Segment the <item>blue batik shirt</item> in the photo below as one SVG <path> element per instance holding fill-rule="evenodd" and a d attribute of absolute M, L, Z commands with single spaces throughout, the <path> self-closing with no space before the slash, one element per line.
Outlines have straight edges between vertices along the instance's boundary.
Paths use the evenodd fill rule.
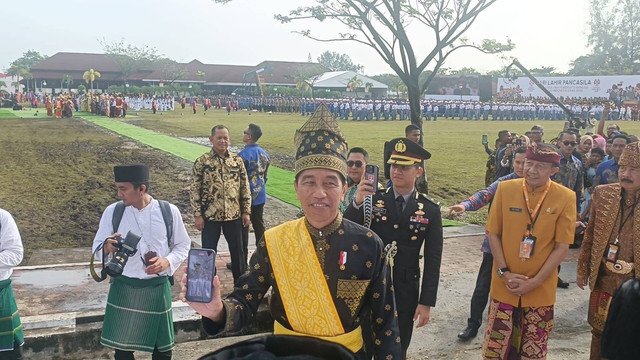
<path fill-rule="evenodd" d="M 600 185 L 615 183 L 619 182 L 618 176 L 618 172 L 619 166 L 615 160 L 616 159 L 610 159 L 612 160 L 605 161 L 599 165 L 596 171 L 595 186 Z"/>
<path fill-rule="evenodd" d="M 269 157 L 265 151 L 257 144 L 247 144 L 243 150 L 237 154 L 243 159 L 245 167 L 247 171 L 252 198 L 252 206 L 260 205 L 266 203 L 266 192 L 267 172 L 270 161 Z"/>
<path fill-rule="evenodd" d="M 582 162 L 577 157 L 573 155 L 568 159 L 560 154 L 562 157 L 560 161 L 559 170 L 552 178 L 553 181 L 562 185 L 574 191 L 576 195 L 576 209 L 580 209 L 579 205 L 582 200 L 582 193 L 584 185 L 584 170 Z"/>
<path fill-rule="evenodd" d="M 485 189 L 478 191 L 466 200 L 460 203 L 464 207 L 466 211 L 475 211 L 491 203 L 496 192 L 499 182 L 520 178 L 515 172 L 509 174 L 501 177 L 495 181 Z M 487 234 L 486 233 L 482 244 L 481 251 L 487 253 L 491 254 L 491 251 Z"/>

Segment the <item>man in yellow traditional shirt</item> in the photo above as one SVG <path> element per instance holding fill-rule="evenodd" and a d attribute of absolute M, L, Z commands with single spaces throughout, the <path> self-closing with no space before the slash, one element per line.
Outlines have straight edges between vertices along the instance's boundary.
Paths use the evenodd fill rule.
<path fill-rule="evenodd" d="M 363 306 L 370 307 L 374 338 L 374 359 L 384 360 L 403 359 L 395 300 L 386 256 L 381 239 L 369 229 L 343 218 L 339 210 L 339 205 L 345 195 L 347 171 L 346 162 L 347 144 L 329 109 L 321 104 L 311 118 L 295 134 L 296 154 L 294 187 L 306 217 L 279 225 L 266 231 L 250 261 L 250 272 L 240 277 L 232 294 L 221 300 L 218 277 L 213 278 L 214 292 L 213 300 L 209 304 L 189 303 L 203 318 L 203 325 L 206 333 L 236 332 L 249 325 L 265 293 L 272 287 L 271 310 L 274 320 L 274 334 L 308 336 L 344 345 L 360 359 L 365 359 L 361 323 Z M 184 300 L 187 283 L 185 275 L 181 296 Z"/>
<path fill-rule="evenodd" d="M 573 242 L 576 216 L 575 193 L 549 179 L 559 170 L 560 157 L 556 148 L 545 144 L 537 144 L 527 149 L 523 179 L 516 179 L 503 182 L 498 185 L 486 226 L 494 261 L 491 288 L 491 299 L 483 350 L 483 359 L 508 359 L 515 358 L 546 359 L 548 341 L 553 325 L 553 314 L 559 265 L 567 255 L 569 245 Z"/>

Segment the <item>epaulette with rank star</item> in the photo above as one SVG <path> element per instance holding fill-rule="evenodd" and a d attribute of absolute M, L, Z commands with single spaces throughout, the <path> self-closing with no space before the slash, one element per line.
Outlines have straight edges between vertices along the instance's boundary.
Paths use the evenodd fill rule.
<path fill-rule="evenodd" d="M 423 198 L 423 199 L 428 201 L 439 207 L 440 207 L 440 202 L 430 197 L 423 193 L 417 193 L 417 197 L 419 197 Z"/>

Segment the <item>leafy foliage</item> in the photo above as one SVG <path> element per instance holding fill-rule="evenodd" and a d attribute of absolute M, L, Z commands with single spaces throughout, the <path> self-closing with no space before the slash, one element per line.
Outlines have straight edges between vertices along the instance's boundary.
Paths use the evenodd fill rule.
<path fill-rule="evenodd" d="M 636 74 L 640 72 L 640 3 L 636 0 L 591 0 L 590 24 L 590 32 L 588 38 L 588 43 L 592 50 L 591 54 L 578 57 L 571 63 L 572 67 L 568 74 L 576 75 Z"/>
<path fill-rule="evenodd" d="M 13 61 L 7 71 L 7 75 L 18 76 L 27 80 L 27 90 L 29 85 L 28 80 L 33 79 L 33 75 L 31 73 L 31 68 L 40 62 L 48 58 L 48 56 L 40 54 L 38 51 L 33 50 L 29 50 L 23 54 L 23 56 Z M 35 79 L 34 81 L 34 89 L 35 87 Z"/>
<path fill-rule="evenodd" d="M 406 86 L 412 115 L 411 121 L 421 127 L 420 114 L 420 97 L 452 52 L 465 47 L 474 48 L 486 53 L 497 53 L 510 50 L 515 45 L 508 39 L 504 44 L 492 39 L 486 39 L 477 45 L 461 37 L 483 11 L 497 0 L 462 0 L 448 1 L 424 0 L 316 0 L 316 5 L 299 7 L 286 15 L 279 14 L 274 17 L 283 23 L 301 20 L 333 21 L 342 25 L 345 30 L 332 37 L 317 37 L 309 30 L 297 31 L 303 36 L 322 42 L 334 42 L 349 41 L 359 43 L 371 48 L 390 66 Z M 420 27 L 419 31 L 414 29 L 410 27 Z M 428 74 L 421 79 L 422 73 Z M 427 66 L 431 71 L 427 73 Z M 216 2 L 228 2 L 222 0 Z"/>
<path fill-rule="evenodd" d="M 91 90 L 93 90 L 93 83 L 95 79 L 101 77 L 101 73 L 93 69 L 88 69 L 90 70 L 85 71 L 83 75 L 83 79 L 87 84 L 91 83 Z"/>
<path fill-rule="evenodd" d="M 122 73 L 124 82 L 131 75 L 143 69 L 151 69 L 156 61 L 159 61 L 162 57 L 158 52 L 156 48 L 145 45 L 141 46 L 137 46 L 125 43 L 123 39 L 109 43 L 104 39 L 99 41 L 103 48 L 104 52 L 118 64 Z"/>
<path fill-rule="evenodd" d="M 359 64 L 354 64 L 349 55 L 345 54 L 341 54 L 337 52 L 331 51 L 326 51 L 318 57 L 317 61 L 324 66 L 333 71 L 352 71 L 360 73 L 364 70 L 363 66 Z"/>

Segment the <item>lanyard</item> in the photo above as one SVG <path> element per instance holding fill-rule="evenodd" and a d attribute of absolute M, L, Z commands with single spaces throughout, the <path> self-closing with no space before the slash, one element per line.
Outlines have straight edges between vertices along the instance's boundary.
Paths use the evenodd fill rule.
<path fill-rule="evenodd" d="M 626 217 L 625 219 L 624 214 L 624 207 L 625 209 L 624 194 L 621 198 L 620 210 L 621 212 L 621 222 L 619 226 L 618 235 L 621 232 L 624 226 L 629 219 L 633 216 L 635 209 L 635 208 L 638 204 L 640 197 L 635 200 L 632 207 L 630 212 Z"/>
<path fill-rule="evenodd" d="M 546 188 L 538 202 L 533 210 L 531 210 L 529 197 L 528 192 L 526 186 L 526 180 L 523 180 L 522 186 L 523 188 L 523 194 L 526 205 L 526 209 L 528 214 L 529 220 L 527 227 L 527 235 L 530 235 L 532 233 L 533 227 L 539 215 L 541 206 L 546 197 L 551 185 L 551 181 L 549 179 L 547 182 Z"/>

